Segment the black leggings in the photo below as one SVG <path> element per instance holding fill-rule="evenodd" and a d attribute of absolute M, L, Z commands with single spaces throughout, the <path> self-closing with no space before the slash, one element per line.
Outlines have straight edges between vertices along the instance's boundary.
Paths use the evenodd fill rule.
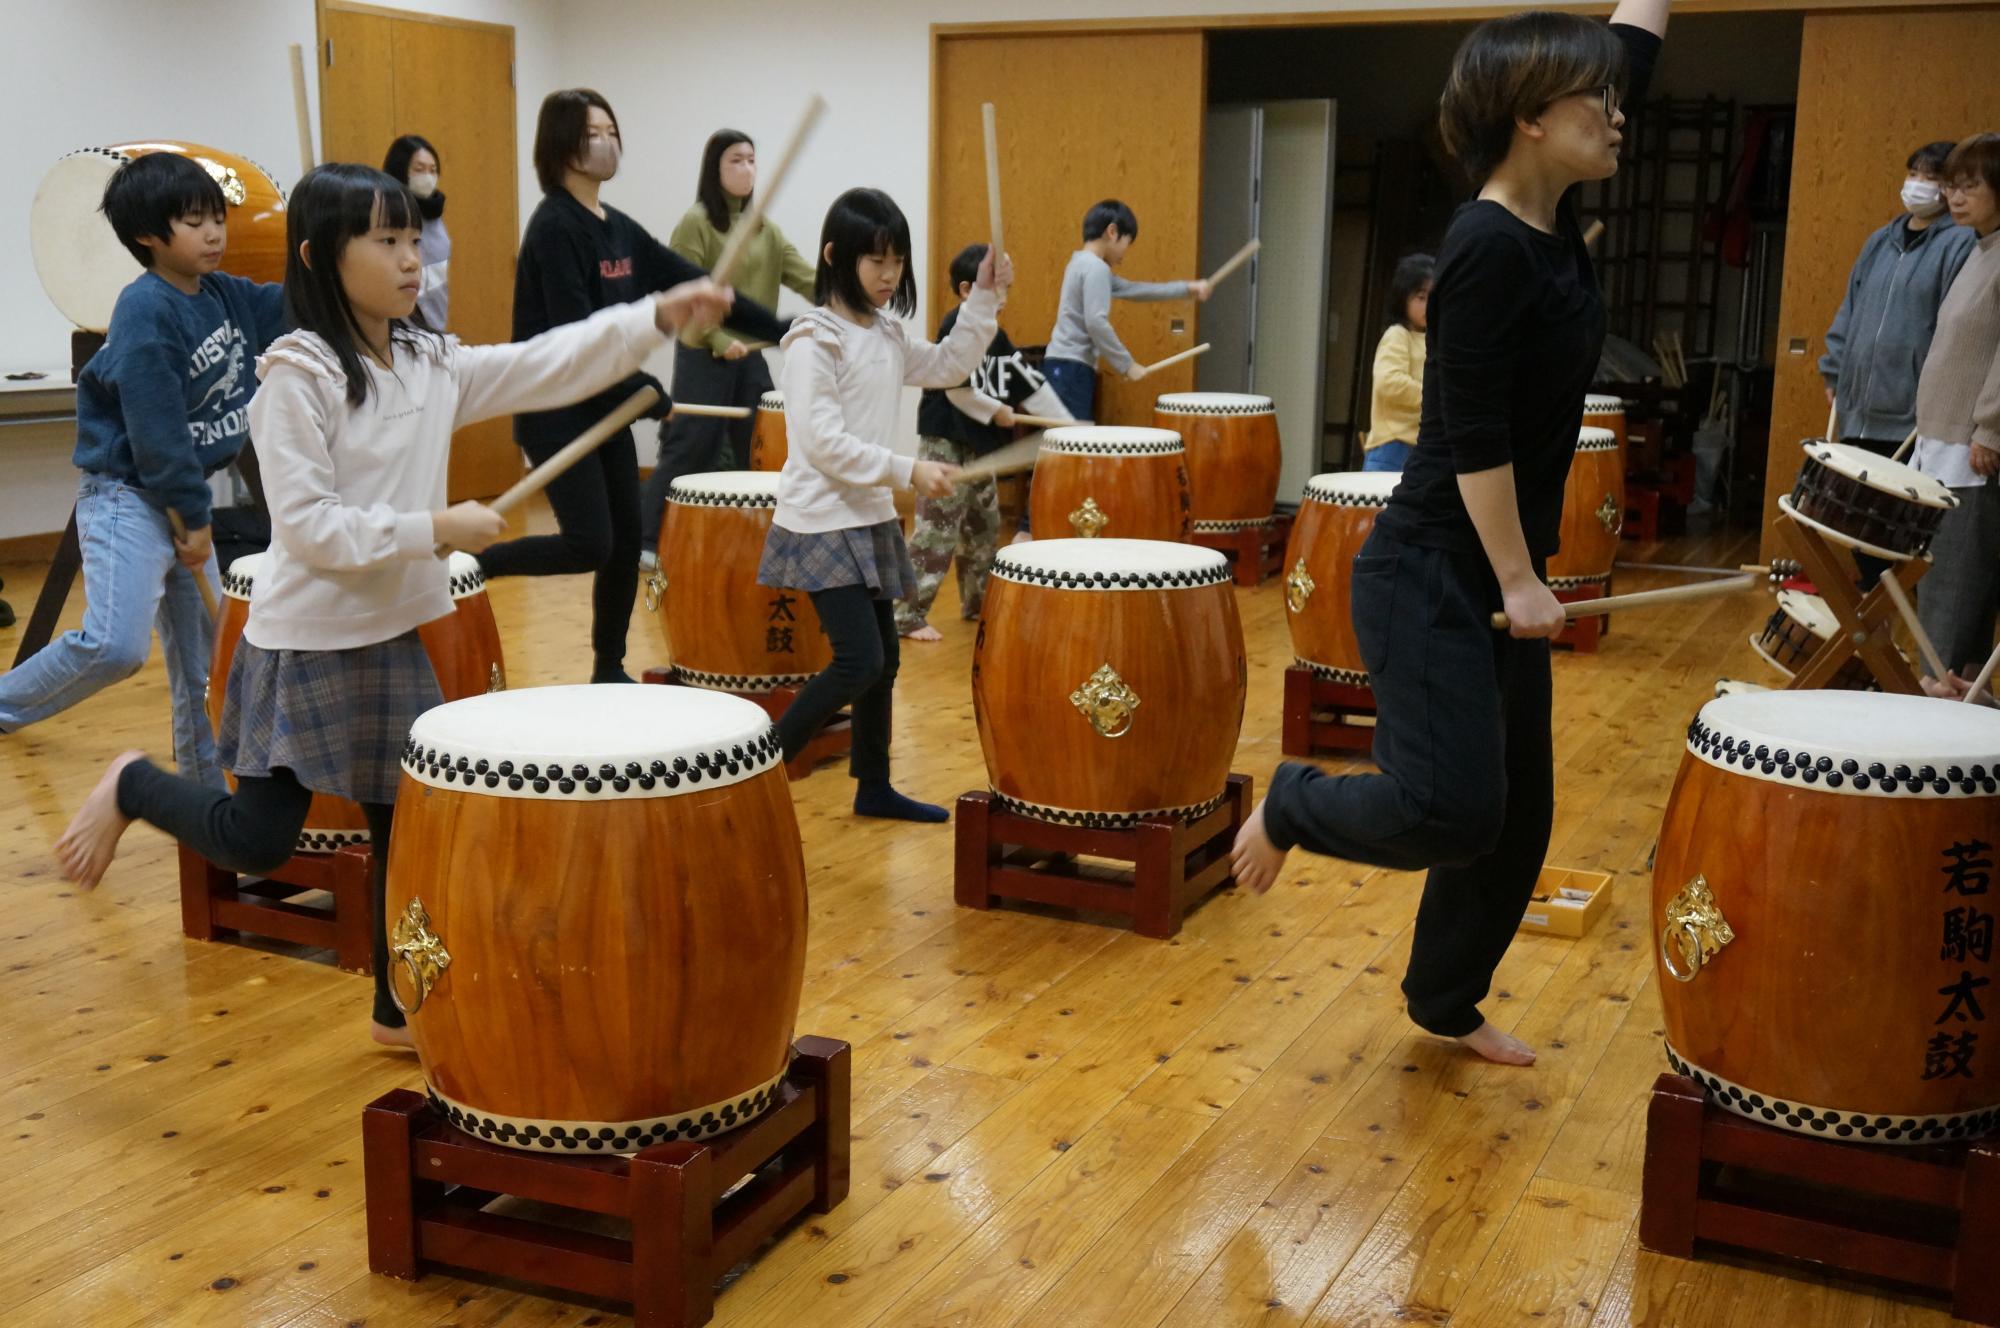
<path fill-rule="evenodd" d="M 833 647 L 832 663 L 806 684 L 775 726 L 786 760 L 791 760 L 842 706 L 852 706 L 851 775 L 860 782 L 888 782 L 892 692 L 901 657 L 892 601 L 874 598 L 867 586 L 851 585 L 809 592 L 822 629 Z"/>
<path fill-rule="evenodd" d="M 525 537 L 491 546 L 477 557 L 487 577 L 594 574 L 592 645 L 594 657 L 593 679 L 621 672 L 639 576 L 640 530 L 640 494 L 634 437 L 627 427 L 550 484 L 546 492 L 559 526 L 559 535 Z M 562 448 L 567 439 L 521 445 L 533 464 L 542 464 Z"/>
<path fill-rule="evenodd" d="M 120 774 L 116 799 L 122 815 L 152 823 L 225 870 L 258 876 L 279 869 L 293 854 L 313 796 L 287 769 L 265 777 L 237 776 L 238 790 L 232 795 L 169 773 L 142 759 L 127 766 Z M 374 985 L 373 1019 L 387 1027 L 403 1027 L 405 1019 L 388 995 L 389 960 L 384 922 L 386 867 L 393 828 L 393 804 L 361 804 L 370 832 L 373 856 L 371 891 Z"/>

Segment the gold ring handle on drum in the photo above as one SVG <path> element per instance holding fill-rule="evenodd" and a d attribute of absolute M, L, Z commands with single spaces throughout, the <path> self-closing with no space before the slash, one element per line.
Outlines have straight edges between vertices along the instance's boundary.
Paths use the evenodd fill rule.
<path fill-rule="evenodd" d="M 1079 507 L 1069 514 L 1068 521 L 1076 535 L 1081 538 L 1096 538 L 1110 522 L 1110 518 L 1098 507 L 1093 498 L 1087 496 Z"/>
<path fill-rule="evenodd" d="M 1286 603 L 1293 613 L 1303 612 L 1307 602 L 1316 588 L 1316 583 L 1307 570 L 1305 559 L 1300 557 L 1286 579 Z"/>
<path fill-rule="evenodd" d="M 1099 735 L 1109 738 L 1119 737 L 1130 729 L 1140 698 L 1107 662 L 1069 696 L 1070 701 L 1085 717 Z"/>
<path fill-rule="evenodd" d="M 390 936 L 389 952 L 400 961 L 409 978 L 414 999 L 406 1003 L 398 990 L 392 973 L 387 984 L 390 996 L 397 1009 L 406 1015 L 413 1015 L 418 1011 L 443 972 L 451 964 L 451 957 L 438 936 L 431 928 L 429 917 L 419 898 L 413 897 L 396 921 Z"/>
<path fill-rule="evenodd" d="M 1593 512 L 1607 533 L 1616 534 L 1621 533 L 1624 515 L 1613 494 L 1607 491 L 1603 503 Z"/>
<path fill-rule="evenodd" d="M 1662 962 L 1670 976 L 1682 983 L 1693 981 L 1704 965 L 1736 938 L 1733 930 L 1723 915 L 1704 876 L 1696 874 L 1666 905 L 1660 939 Z M 1681 963 L 1676 963 L 1675 948 L 1680 952 Z"/>
<path fill-rule="evenodd" d="M 665 592 L 668 587 L 668 581 L 662 572 L 655 570 L 648 575 L 644 583 L 646 611 L 650 613 L 658 612 Z"/>

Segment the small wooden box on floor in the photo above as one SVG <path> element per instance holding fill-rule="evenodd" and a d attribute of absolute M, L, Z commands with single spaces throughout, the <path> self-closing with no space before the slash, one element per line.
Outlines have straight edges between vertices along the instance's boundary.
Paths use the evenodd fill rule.
<path fill-rule="evenodd" d="M 1223 552 L 1231 561 L 1234 584 L 1253 588 L 1267 578 L 1282 574 L 1286 546 L 1291 534 L 1293 517 L 1279 513 L 1265 523 L 1225 532 L 1194 530 L 1189 541 L 1199 546 Z"/>
<path fill-rule="evenodd" d="M 786 764 L 787 778 L 793 782 L 806 778 L 821 764 L 848 756 L 852 747 L 851 715 L 842 710 L 827 722 L 795 758 Z M 734 692 L 726 693 L 752 702 L 765 710 L 775 724 L 796 698 L 800 689 L 792 686 L 780 686 L 764 692 Z M 642 681 L 647 684 L 681 685 L 671 666 L 655 666 L 644 670 Z"/>
<path fill-rule="evenodd" d="M 1827 1268 L 1914 1285 L 1951 1298 L 1953 1315 L 1975 1324 L 2000 1325 L 2000 1141 L 1918 1147 L 1858 1144 L 1771 1128 L 1711 1105 L 1700 1086 L 1684 1076 L 1663 1072 L 1655 1082 L 1649 1106 L 1640 1237 L 1646 1250 L 1691 1259 L 1702 1242 L 1817 1264 Z"/>
<path fill-rule="evenodd" d="M 1007 811 L 985 790 L 961 794 L 956 807 L 955 900 L 962 906 L 983 910 L 1010 898 L 1129 918 L 1137 934 L 1163 940 L 1178 934 L 1187 909 L 1209 893 L 1233 881 L 1230 853 L 1236 834 L 1253 809 L 1253 781 L 1248 775 L 1230 774 L 1221 804 L 1193 822 L 1157 815 L 1123 830 L 1059 824 Z M 1133 864 L 1122 876 L 1077 864 L 1077 855 Z"/>
<path fill-rule="evenodd" d="M 372 974 L 371 896 L 372 854 L 369 844 L 346 845 L 330 853 L 298 853 L 265 877 L 253 878 L 220 868 L 183 843 L 178 849 L 183 934 L 195 940 L 217 940 L 229 934 L 245 933 L 333 951 L 340 969 L 361 974 Z M 328 905 L 296 902 L 297 895 L 321 890 L 332 896 Z"/>
<path fill-rule="evenodd" d="M 695 1328 L 713 1318 L 716 1283 L 799 1213 L 828 1213 L 846 1198 L 850 1184 L 850 1050 L 845 1042 L 810 1036 L 798 1039 L 778 1106 L 752 1123 L 702 1142 L 659 1143 L 632 1155 L 541 1156 L 481 1141 L 448 1125 L 423 1095 L 397 1089 L 372 1102 L 363 1115 L 369 1260 L 373 1272 L 415 1281 L 436 1266 L 467 1269 L 629 1303 L 637 1328 Z M 503 1196 L 630 1221 L 630 1239 L 601 1235 L 553 1221 L 484 1211 Z"/>
<path fill-rule="evenodd" d="M 1288 756 L 1312 756 L 1323 752 L 1369 754 L 1372 750 L 1376 709 L 1371 688 L 1354 686 L 1323 677 L 1307 666 L 1294 663 L 1285 673 L 1281 752 Z"/>
<path fill-rule="evenodd" d="M 1611 873 L 1595 870 L 1543 866 L 1519 931 L 1578 939 L 1591 930 L 1609 907 L 1612 878 Z"/>

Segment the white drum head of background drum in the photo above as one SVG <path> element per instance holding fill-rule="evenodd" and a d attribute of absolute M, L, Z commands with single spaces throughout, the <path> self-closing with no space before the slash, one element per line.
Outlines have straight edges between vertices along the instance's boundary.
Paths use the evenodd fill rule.
<path fill-rule="evenodd" d="M 1622 398 L 1613 395 L 1597 394 L 1586 394 L 1584 410 L 1587 415 L 1623 414 L 1625 404 Z"/>
<path fill-rule="evenodd" d="M 1776 596 L 1778 606 L 1793 620 L 1819 640 L 1826 640 L 1833 636 L 1838 627 L 1837 619 L 1823 598 L 1817 595 L 1794 589 L 1781 589 Z"/>
<path fill-rule="evenodd" d="M 1049 429 L 1042 435 L 1041 450 L 1053 453 L 1071 455 L 1156 455 L 1184 450 L 1181 435 L 1171 430 L 1137 426 L 1076 425 Z"/>
<path fill-rule="evenodd" d="M 233 560 L 221 576 L 222 589 L 226 596 L 247 601 L 253 597 L 255 583 L 262 574 L 269 558 L 269 553 L 259 552 L 242 555 Z"/>
<path fill-rule="evenodd" d="M 759 400 L 759 409 L 782 412 L 785 407 L 783 391 L 773 390 L 762 393 Z"/>
<path fill-rule="evenodd" d="M 1390 496 L 1399 485 L 1403 473 L 1399 471 L 1365 471 L 1361 472 L 1331 472 L 1313 476 L 1305 486 L 1305 499 L 1355 507 L 1385 507 Z"/>
<path fill-rule="evenodd" d="M 108 180 L 127 159 L 98 149 L 86 149 L 61 157 L 42 179 L 31 206 L 30 237 L 33 263 L 46 293 L 60 312 L 79 328 L 104 332 L 120 291 L 145 271 L 124 247 L 99 209 Z"/>
<path fill-rule="evenodd" d="M 996 557 L 995 574 L 1014 581 L 1054 588 L 1120 590 L 1172 589 L 1217 583 L 1228 577 L 1228 563 L 1222 552 L 1177 542 L 1100 538 L 1039 540 L 1001 549 Z"/>
<path fill-rule="evenodd" d="M 775 507 L 780 483 L 780 473 L 771 471 L 719 471 L 684 475 L 674 480 L 669 488 L 669 500 L 687 505 L 710 506 Z"/>
<path fill-rule="evenodd" d="M 1617 444 L 1616 435 L 1609 429 L 1592 426 L 1579 428 L 1577 451 L 1600 451 L 1616 449 Z"/>
<path fill-rule="evenodd" d="M 1156 410 L 1170 413 L 1224 415 L 1243 415 L 1275 413 L 1273 398 L 1254 394 L 1215 392 L 1189 392 L 1159 395 L 1155 403 Z"/>

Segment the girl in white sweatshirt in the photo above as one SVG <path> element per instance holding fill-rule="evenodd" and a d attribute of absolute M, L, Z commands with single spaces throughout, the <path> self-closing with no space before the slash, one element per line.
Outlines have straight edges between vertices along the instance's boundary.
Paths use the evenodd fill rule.
<path fill-rule="evenodd" d="M 796 321 L 782 343 L 787 352 L 783 376 L 789 453 L 780 481 L 777 508 L 760 566 L 759 583 L 808 593 L 833 650 L 832 664 L 808 682 L 775 726 L 788 761 L 842 706 L 852 706 L 851 773 L 857 782 L 854 810 L 860 815 L 928 822 L 946 821 L 946 809 L 901 796 L 889 783 L 890 698 L 900 660 L 894 604 L 918 585 L 896 514 L 891 486 L 911 487 L 933 499 L 950 493 L 958 468 L 892 450 L 903 386 L 945 388 L 964 383 L 996 331 L 998 292 L 1011 282 L 1011 262 L 987 253 L 951 336 L 942 345 L 909 338 L 899 318 L 915 312 L 915 284 L 908 265 L 909 225 L 897 205 L 880 190 L 854 189 L 837 198 L 825 219 L 816 276 L 817 307 Z"/>
<path fill-rule="evenodd" d="M 388 991 L 382 899 L 401 749 L 413 718 L 443 699 L 415 629 L 452 611 L 446 563 L 433 552 L 438 543 L 476 553 L 503 533 L 503 518 L 477 502 L 445 507 L 452 431 L 483 418 L 565 405 L 627 377 L 683 323 L 710 321 L 728 307 L 727 295 L 704 280 L 598 314 L 523 343 L 471 348 L 407 322 L 422 286 L 420 202 L 399 181 L 365 166 L 331 164 L 308 172 L 290 199 L 285 296 L 299 330 L 277 340 L 259 360 L 249 423 L 265 481 L 274 541 L 231 671 L 216 750 L 238 783 L 234 796 L 166 773 L 132 750 L 113 761 L 56 846 L 63 873 L 87 890 L 100 880 L 131 820 L 147 819 L 223 867 L 252 874 L 273 871 L 291 855 L 314 791 L 352 799 L 366 812 L 374 852 L 375 1040 L 400 1046 L 410 1040 Z"/>

